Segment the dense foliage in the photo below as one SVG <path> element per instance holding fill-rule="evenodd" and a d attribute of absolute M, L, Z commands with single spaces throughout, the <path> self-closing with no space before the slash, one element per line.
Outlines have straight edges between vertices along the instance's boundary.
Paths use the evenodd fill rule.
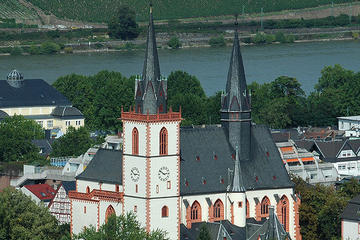
<path fill-rule="evenodd" d="M 39 155 L 39 150 L 36 146 L 32 144 L 31 140 L 36 139 L 41 139 L 44 137 L 44 133 L 42 129 L 39 124 L 32 120 L 26 119 L 22 116 L 16 115 L 15 116 L 6 118 L 0 122 L 0 162 L 15 162 L 13 161 L 26 162 L 40 160 L 41 158 Z"/>
<path fill-rule="evenodd" d="M 97 143 L 96 140 L 91 139 L 89 130 L 84 127 L 81 127 L 77 129 L 71 126 L 67 129 L 67 133 L 59 138 L 58 140 L 54 142 L 52 146 L 53 150 L 51 154 L 54 157 L 74 156 L 78 156 L 84 153 L 91 147 Z"/>
<path fill-rule="evenodd" d="M 348 182 L 341 184 L 337 190 L 332 186 L 326 186 L 318 184 L 319 185 L 313 186 L 308 184 L 298 177 L 292 179 L 296 183 L 295 191 L 301 195 L 300 220 L 301 233 L 304 240 L 323 239 L 339 239 L 341 235 L 341 223 L 340 216 L 349 200 L 359 194 L 360 194 L 360 185 L 358 180 L 352 179 Z"/>
<path fill-rule="evenodd" d="M 52 85 L 67 97 L 73 104 L 77 108 L 84 114 L 87 127 L 93 130 L 111 130 L 115 131 L 120 129 L 120 120 L 118 120 L 121 114 L 121 109 L 122 105 L 126 110 L 133 104 L 134 84 L 134 78 L 129 79 L 116 72 L 102 71 L 93 76 L 85 76 L 73 74 L 61 77 Z"/>
<path fill-rule="evenodd" d="M 251 1 L 243 0 L 239 1 L 235 0 L 218 1 L 214 0 L 196 0 L 185 2 L 183 1 L 172 0 L 168 1 L 154 1 L 154 16 L 160 19 L 175 19 L 193 17 L 211 16 L 228 15 L 241 12 L 244 5 L 246 13 L 259 13 L 262 7 L 266 12 L 278 11 L 288 9 L 297 9 L 313 7 L 332 3 L 328 0 L 297 0 L 293 1 L 283 0 L 264 1 L 260 0 Z M 116 9 L 113 7 L 122 4 L 126 4 L 137 10 L 139 20 L 146 20 L 148 15 L 148 1 L 144 0 L 133 1 L 127 0 L 94 0 L 90 1 L 76 0 L 48 1 L 49 0 L 30 0 L 30 2 L 47 12 L 51 12 L 57 16 L 63 18 L 75 19 L 84 21 L 99 22 L 108 22 L 113 15 L 114 17 Z M 334 0 L 333 3 L 347 3 L 347 0 Z"/>
<path fill-rule="evenodd" d="M 132 213 L 128 213 L 125 215 L 115 216 L 114 214 L 109 217 L 107 222 L 100 227 L 99 231 L 96 231 L 96 228 L 94 226 L 87 228 L 77 236 L 74 236 L 74 239 L 93 240 L 122 240 L 126 239 L 141 240 L 163 240 L 167 239 L 166 234 L 160 230 L 152 231 L 154 232 L 149 233 L 143 228 L 137 220 L 135 215 Z"/>
<path fill-rule="evenodd" d="M 172 49 L 177 49 L 181 47 L 182 45 L 178 37 L 175 36 L 171 38 L 167 43 L 168 47 L 170 47 Z"/>
<path fill-rule="evenodd" d="M 125 40 L 130 40 L 134 39 L 139 35 L 140 31 L 140 30 L 137 23 L 136 22 L 136 18 L 135 11 L 125 5 L 121 5 L 118 9 L 115 15 L 111 19 L 108 24 L 109 36 L 113 38 Z"/>
<path fill-rule="evenodd" d="M 55 217 L 50 214 L 47 207 L 43 206 L 39 206 L 28 197 L 19 191 L 11 188 L 7 188 L 2 192 L 0 192 L 0 240 L 54 240 L 65 239 L 70 234 L 65 231 L 63 227 L 59 226 Z"/>

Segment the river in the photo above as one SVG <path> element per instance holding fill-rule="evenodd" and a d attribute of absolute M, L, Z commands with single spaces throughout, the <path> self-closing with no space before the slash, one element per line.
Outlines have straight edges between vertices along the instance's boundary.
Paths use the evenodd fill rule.
<path fill-rule="evenodd" d="M 246 74 L 248 84 L 254 81 L 261 83 L 273 81 L 277 77 L 283 75 L 294 77 L 298 79 L 306 93 L 310 93 L 317 82 L 323 68 L 330 65 L 339 64 L 345 68 L 355 71 L 360 71 L 360 41 L 329 41 L 325 42 L 317 42 L 247 46 L 242 47 L 242 51 Z M 95 53 L 89 53 L 68 55 L 62 54 L 57 55 L 7 56 L 0 56 L 0 79 L 5 79 L 8 73 L 13 69 L 17 69 L 24 74 L 25 78 L 41 78 L 52 84 L 58 77 L 72 73 L 91 75 L 105 69 L 120 72 L 126 76 L 141 74 L 144 56 L 144 51 L 129 51 L 127 52 Z M 182 70 L 196 76 L 200 81 L 207 95 L 211 95 L 225 88 L 227 73 L 230 59 L 231 47 L 224 48 L 197 48 L 173 50 L 159 50 L 160 65 L 162 74 L 166 76 L 173 70 Z"/>

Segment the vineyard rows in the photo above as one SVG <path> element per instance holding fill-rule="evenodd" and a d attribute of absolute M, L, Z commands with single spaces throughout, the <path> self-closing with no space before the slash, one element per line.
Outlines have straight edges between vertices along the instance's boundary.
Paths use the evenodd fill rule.
<path fill-rule="evenodd" d="M 0 18 L 11 19 L 37 19 L 38 17 L 35 11 L 27 8 L 23 5 L 17 0 L 0 0 Z"/>
<path fill-rule="evenodd" d="M 291 9 L 299 9 L 331 4 L 346 3 L 350 0 L 250 0 L 161 0 L 154 0 L 154 16 L 158 19 L 174 19 L 194 17 L 214 16 L 227 15 L 241 13 L 244 5 L 245 13 L 258 13 L 263 8 L 264 12 L 270 12 Z M 107 22 L 114 14 L 117 7 L 122 4 L 127 4 L 136 10 L 138 20 L 145 20 L 148 12 L 148 0 L 50 0 L 27 0 L 47 12 L 51 12 L 60 18 L 73 19 L 84 21 L 97 22 Z"/>

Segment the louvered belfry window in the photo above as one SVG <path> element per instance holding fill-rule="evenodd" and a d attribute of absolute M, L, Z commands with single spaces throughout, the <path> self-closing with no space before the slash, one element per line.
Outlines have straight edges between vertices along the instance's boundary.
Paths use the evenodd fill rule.
<path fill-rule="evenodd" d="M 167 155 L 168 151 L 168 133 L 166 128 L 164 127 L 163 127 L 160 132 L 160 155 Z"/>

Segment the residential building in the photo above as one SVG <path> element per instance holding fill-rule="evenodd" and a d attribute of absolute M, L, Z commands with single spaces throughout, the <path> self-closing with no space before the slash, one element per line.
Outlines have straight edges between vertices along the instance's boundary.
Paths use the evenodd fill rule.
<path fill-rule="evenodd" d="M 56 192 L 50 185 L 46 184 L 35 184 L 33 185 L 26 185 L 19 189 L 24 193 L 24 194 L 28 196 L 37 203 L 42 203 L 46 206 L 48 206 L 50 202 L 54 197 Z"/>
<path fill-rule="evenodd" d="M 71 207 L 70 200 L 68 196 L 68 192 L 74 190 L 76 190 L 76 182 L 74 181 L 63 181 L 59 187 L 58 187 L 54 197 L 50 203 L 49 206 L 49 210 L 52 215 L 56 217 L 60 224 L 70 224 L 71 220 Z"/>
<path fill-rule="evenodd" d="M 341 130 L 345 131 L 345 136 L 348 137 L 360 137 L 360 116 L 350 116 L 346 117 L 338 117 L 338 126 L 339 130 Z"/>
<path fill-rule="evenodd" d="M 67 128 L 70 126 L 77 128 L 84 125 L 84 116 L 79 110 L 72 106 L 71 102 L 53 87 L 41 79 L 24 79 L 23 75 L 14 69 L 13 71 L 9 73 L 6 80 L 0 80 L 0 118 L 4 118 L 5 116 L 22 115 L 26 118 L 35 120 L 39 125 L 45 129 L 61 129 L 62 132 L 66 133 Z"/>
<path fill-rule="evenodd" d="M 360 195 L 357 195 L 357 196 L 350 200 L 348 204 L 341 215 L 341 239 L 348 240 L 356 240 L 360 239 Z"/>
<path fill-rule="evenodd" d="M 148 231 L 161 229 L 167 232 L 170 240 L 182 239 L 183 233 L 189 231 L 200 222 L 226 222 L 246 232 L 247 218 L 257 222 L 268 220 L 272 204 L 281 224 L 275 225 L 282 229 L 278 232 L 287 232 L 292 239 L 301 239 L 299 221 L 299 212 L 300 200 L 294 191 L 294 186 L 289 177 L 275 144 L 267 127 L 253 124 L 251 118 L 250 96 L 247 87 L 237 30 L 235 34 L 225 93 L 221 96 L 221 125 L 181 128 L 182 114 L 167 107 L 167 80 L 161 76 L 158 58 L 152 14 L 150 9 L 150 21 L 148 31 L 143 75 L 135 80 L 135 107 L 120 113 L 123 126 L 123 150 L 99 149 L 85 170 L 76 177 L 76 191 L 69 191 L 71 202 L 71 233 L 76 234 L 91 225 L 99 228 L 112 213 L 118 215 L 131 211 L 135 213 L 140 224 Z M 263 239 L 260 231 L 257 238 Z"/>

